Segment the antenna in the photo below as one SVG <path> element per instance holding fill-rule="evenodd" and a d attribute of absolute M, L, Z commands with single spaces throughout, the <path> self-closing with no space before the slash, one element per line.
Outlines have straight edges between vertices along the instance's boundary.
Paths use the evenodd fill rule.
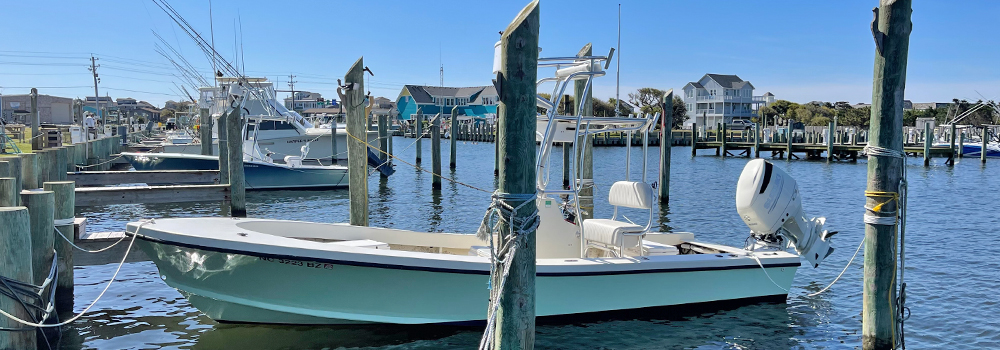
<path fill-rule="evenodd" d="M 294 79 L 294 75 L 290 73 L 288 84 L 290 88 L 291 92 L 291 104 L 289 107 L 290 110 L 295 110 L 295 92 L 294 85 L 296 82 Z"/>
<path fill-rule="evenodd" d="M 209 0 L 210 23 L 211 39 L 211 44 L 213 53 L 215 51 L 214 38 L 214 22 L 212 12 L 212 4 L 211 0 Z M 216 57 L 212 54 L 212 60 L 213 70 L 212 74 L 216 89 L 218 86 L 218 82 L 217 71 L 218 73 L 216 62 Z"/>
<path fill-rule="evenodd" d="M 617 44 L 619 53 L 618 58 L 616 62 L 616 95 L 615 116 L 618 117 L 620 116 L 619 107 L 621 104 L 619 92 L 620 88 L 620 55 L 621 21 L 621 5 L 619 2 L 618 7 L 618 31 Z"/>
<path fill-rule="evenodd" d="M 442 52 L 441 45 L 439 42 L 439 57 L 440 75 L 440 79 L 439 86 L 443 87 L 444 85 L 444 73 L 442 57 Z"/>

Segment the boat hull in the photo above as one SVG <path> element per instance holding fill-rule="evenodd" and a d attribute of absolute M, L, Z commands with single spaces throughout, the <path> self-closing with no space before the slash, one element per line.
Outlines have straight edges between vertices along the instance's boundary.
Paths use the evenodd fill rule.
<path fill-rule="evenodd" d="M 293 324 L 347 324 L 370 323 L 406 324 L 479 324 L 485 320 L 488 301 L 489 270 L 446 271 L 313 257 L 309 258 L 204 247 L 141 237 L 137 243 L 156 264 L 163 280 L 186 295 L 194 306 L 215 320 L 225 322 Z M 541 268 L 536 279 L 536 316 L 547 318 L 630 312 L 668 307 L 741 300 L 783 300 L 798 265 L 786 262 L 779 264 L 764 263 L 768 274 L 781 288 L 767 281 L 768 277 L 760 267 L 747 265 L 736 267 L 708 267 L 616 273 L 574 274 L 547 273 Z"/>
<path fill-rule="evenodd" d="M 244 163 L 244 173 L 246 190 L 314 189 L 325 188 L 347 187 L 349 183 L 346 167 L 319 167 L 315 166 L 297 167 L 291 167 L 284 165 L 253 161 Z M 161 170 L 218 170 L 218 158 L 210 156 L 176 155 L 164 154 L 127 154 L 126 158 L 135 169 L 140 171 Z"/>

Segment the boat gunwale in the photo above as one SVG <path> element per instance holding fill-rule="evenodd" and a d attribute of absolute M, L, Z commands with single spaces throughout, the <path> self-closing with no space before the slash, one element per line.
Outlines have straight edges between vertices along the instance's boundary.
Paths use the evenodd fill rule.
<path fill-rule="evenodd" d="M 294 242 L 298 245 L 276 244 L 272 242 L 251 242 L 227 240 L 223 238 L 196 236 L 143 226 L 141 233 L 135 233 L 135 227 L 140 224 L 134 222 L 127 225 L 139 239 L 156 243 L 215 252 L 237 254 L 258 257 L 388 269 L 483 275 L 490 275 L 489 259 L 485 257 L 352 247 L 304 240 L 240 228 L 244 230 L 273 237 L 279 241 Z M 802 266 L 798 256 L 780 250 L 779 254 L 759 256 L 760 266 L 753 257 L 728 253 L 654 256 L 661 259 L 651 260 L 647 257 L 635 258 L 564 258 L 538 259 L 536 275 L 542 277 L 567 277 L 616 275 L 746 269 L 772 268 L 797 267 Z M 284 248 L 310 254 L 291 254 L 250 248 Z M 661 257 L 688 256 L 688 261 L 664 261 Z M 150 235 L 148 231 L 176 237 L 172 239 Z M 676 265 L 667 267 L 637 268 L 643 265 Z M 308 223 L 297 221 L 263 219 L 259 221 L 282 221 L 292 223 Z M 315 256 L 319 254 L 345 256 L 341 258 Z M 242 249 L 237 247 L 227 248 L 224 244 L 247 246 Z M 718 264 L 721 260 L 730 264 Z M 697 266 L 675 266 L 679 264 Z M 689 259 L 698 256 L 702 259 Z M 578 264 L 566 264 L 574 261 Z M 388 261 L 372 261 L 379 259 Z M 737 260 L 742 263 L 733 264 Z"/>

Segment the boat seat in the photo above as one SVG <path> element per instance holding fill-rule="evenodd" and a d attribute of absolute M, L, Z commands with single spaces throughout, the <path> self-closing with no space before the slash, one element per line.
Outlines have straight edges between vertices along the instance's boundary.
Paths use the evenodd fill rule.
<path fill-rule="evenodd" d="M 613 184 L 609 192 L 609 203 L 615 207 L 615 213 L 611 219 L 587 219 L 582 222 L 584 240 L 589 246 L 609 251 L 621 257 L 626 249 L 643 245 L 642 237 L 649 229 L 652 223 L 652 213 L 653 191 L 650 185 L 643 182 L 619 181 Z M 618 207 L 624 207 L 649 210 L 649 220 L 645 227 L 633 223 L 616 220 L 618 215 Z M 632 237 L 636 239 L 628 239 Z"/>
<path fill-rule="evenodd" d="M 284 161 L 288 166 L 293 167 L 298 167 L 302 165 L 302 157 L 298 156 L 290 156 L 290 155 L 284 157 Z"/>
<path fill-rule="evenodd" d="M 627 234 L 640 234 L 645 231 L 644 227 L 630 223 L 607 219 L 589 219 L 583 221 L 585 236 L 589 241 L 617 247 L 624 243 L 624 236 Z"/>

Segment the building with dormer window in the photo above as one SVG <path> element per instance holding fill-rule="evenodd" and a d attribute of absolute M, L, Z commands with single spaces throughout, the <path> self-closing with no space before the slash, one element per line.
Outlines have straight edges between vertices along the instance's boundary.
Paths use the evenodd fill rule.
<path fill-rule="evenodd" d="M 405 85 L 397 98 L 396 105 L 398 113 L 397 118 L 401 120 L 410 120 L 411 116 L 417 113 L 418 109 L 425 115 L 433 115 L 441 112 L 446 118 L 450 118 L 453 108 L 458 107 L 457 113 L 459 118 L 467 117 L 471 118 L 492 120 L 496 116 L 499 97 L 494 86 L 464 87 L 448 87 Z"/>

